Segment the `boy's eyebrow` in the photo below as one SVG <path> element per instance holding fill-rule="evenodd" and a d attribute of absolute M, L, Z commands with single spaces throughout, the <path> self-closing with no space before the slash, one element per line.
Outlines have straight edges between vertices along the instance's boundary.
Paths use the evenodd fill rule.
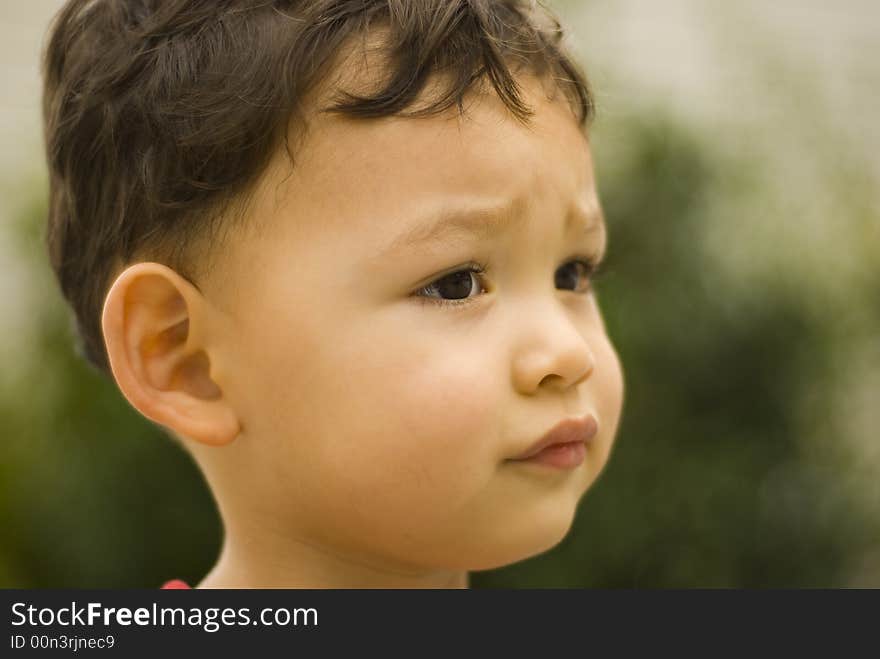
<path fill-rule="evenodd" d="M 495 234 L 511 230 L 523 224 L 528 218 L 528 213 L 520 212 L 521 202 L 510 202 L 500 205 L 487 205 L 470 207 L 444 208 L 424 218 L 396 237 L 379 250 L 374 258 L 378 260 L 388 256 L 393 253 L 419 244 L 458 238 L 475 238 L 483 240 Z M 575 206 L 570 209 L 566 218 L 565 232 L 571 231 L 574 225 L 580 225 L 585 233 L 590 233 L 599 229 L 606 223 L 600 205 L 592 205 L 586 208 Z"/>

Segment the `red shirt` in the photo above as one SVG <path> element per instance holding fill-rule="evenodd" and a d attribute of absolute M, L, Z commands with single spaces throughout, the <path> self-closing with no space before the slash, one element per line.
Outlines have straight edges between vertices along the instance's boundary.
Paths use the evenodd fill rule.
<path fill-rule="evenodd" d="M 181 580 L 177 579 L 173 579 L 164 583 L 161 587 L 161 589 L 191 589 L 191 587 L 185 582 Z"/>

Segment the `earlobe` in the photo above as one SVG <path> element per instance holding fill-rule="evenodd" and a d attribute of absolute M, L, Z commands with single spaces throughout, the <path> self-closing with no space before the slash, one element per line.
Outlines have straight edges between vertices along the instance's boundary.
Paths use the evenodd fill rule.
<path fill-rule="evenodd" d="M 108 291 L 102 313 L 102 327 L 112 373 L 123 395 L 144 416 L 186 438 L 213 446 L 228 444 L 236 438 L 240 430 L 238 416 L 231 402 L 211 376 L 211 348 L 205 344 L 206 325 L 209 321 L 205 300 L 193 285 L 168 267 L 157 263 L 136 263 L 122 272 Z"/>

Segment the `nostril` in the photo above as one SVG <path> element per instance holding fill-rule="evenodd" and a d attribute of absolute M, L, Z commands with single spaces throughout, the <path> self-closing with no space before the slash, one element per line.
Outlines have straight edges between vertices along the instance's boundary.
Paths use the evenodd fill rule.
<path fill-rule="evenodd" d="M 544 386 L 548 384 L 552 384 L 554 380 L 560 380 L 564 379 L 559 375 L 555 374 L 549 374 L 543 378 L 539 384 L 539 386 Z"/>

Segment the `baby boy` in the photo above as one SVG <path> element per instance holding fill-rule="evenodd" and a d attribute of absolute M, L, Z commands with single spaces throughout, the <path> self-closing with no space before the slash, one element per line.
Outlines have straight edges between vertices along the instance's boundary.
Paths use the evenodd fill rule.
<path fill-rule="evenodd" d="M 562 45 L 560 25 L 540 3 L 517 0 L 69 0 L 52 24 L 44 60 L 44 120 L 51 189 L 47 244 L 53 268 L 75 320 L 80 352 L 140 413 L 166 430 L 192 456 L 213 492 L 225 527 L 221 556 L 197 587 L 468 587 L 468 572 L 503 566 L 546 551 L 567 536 L 580 500 L 608 462 L 621 413 L 624 389 L 621 365 L 604 326 L 592 280 L 607 251 L 607 232 L 595 186 L 588 132 L 594 105 L 586 78 Z"/>

